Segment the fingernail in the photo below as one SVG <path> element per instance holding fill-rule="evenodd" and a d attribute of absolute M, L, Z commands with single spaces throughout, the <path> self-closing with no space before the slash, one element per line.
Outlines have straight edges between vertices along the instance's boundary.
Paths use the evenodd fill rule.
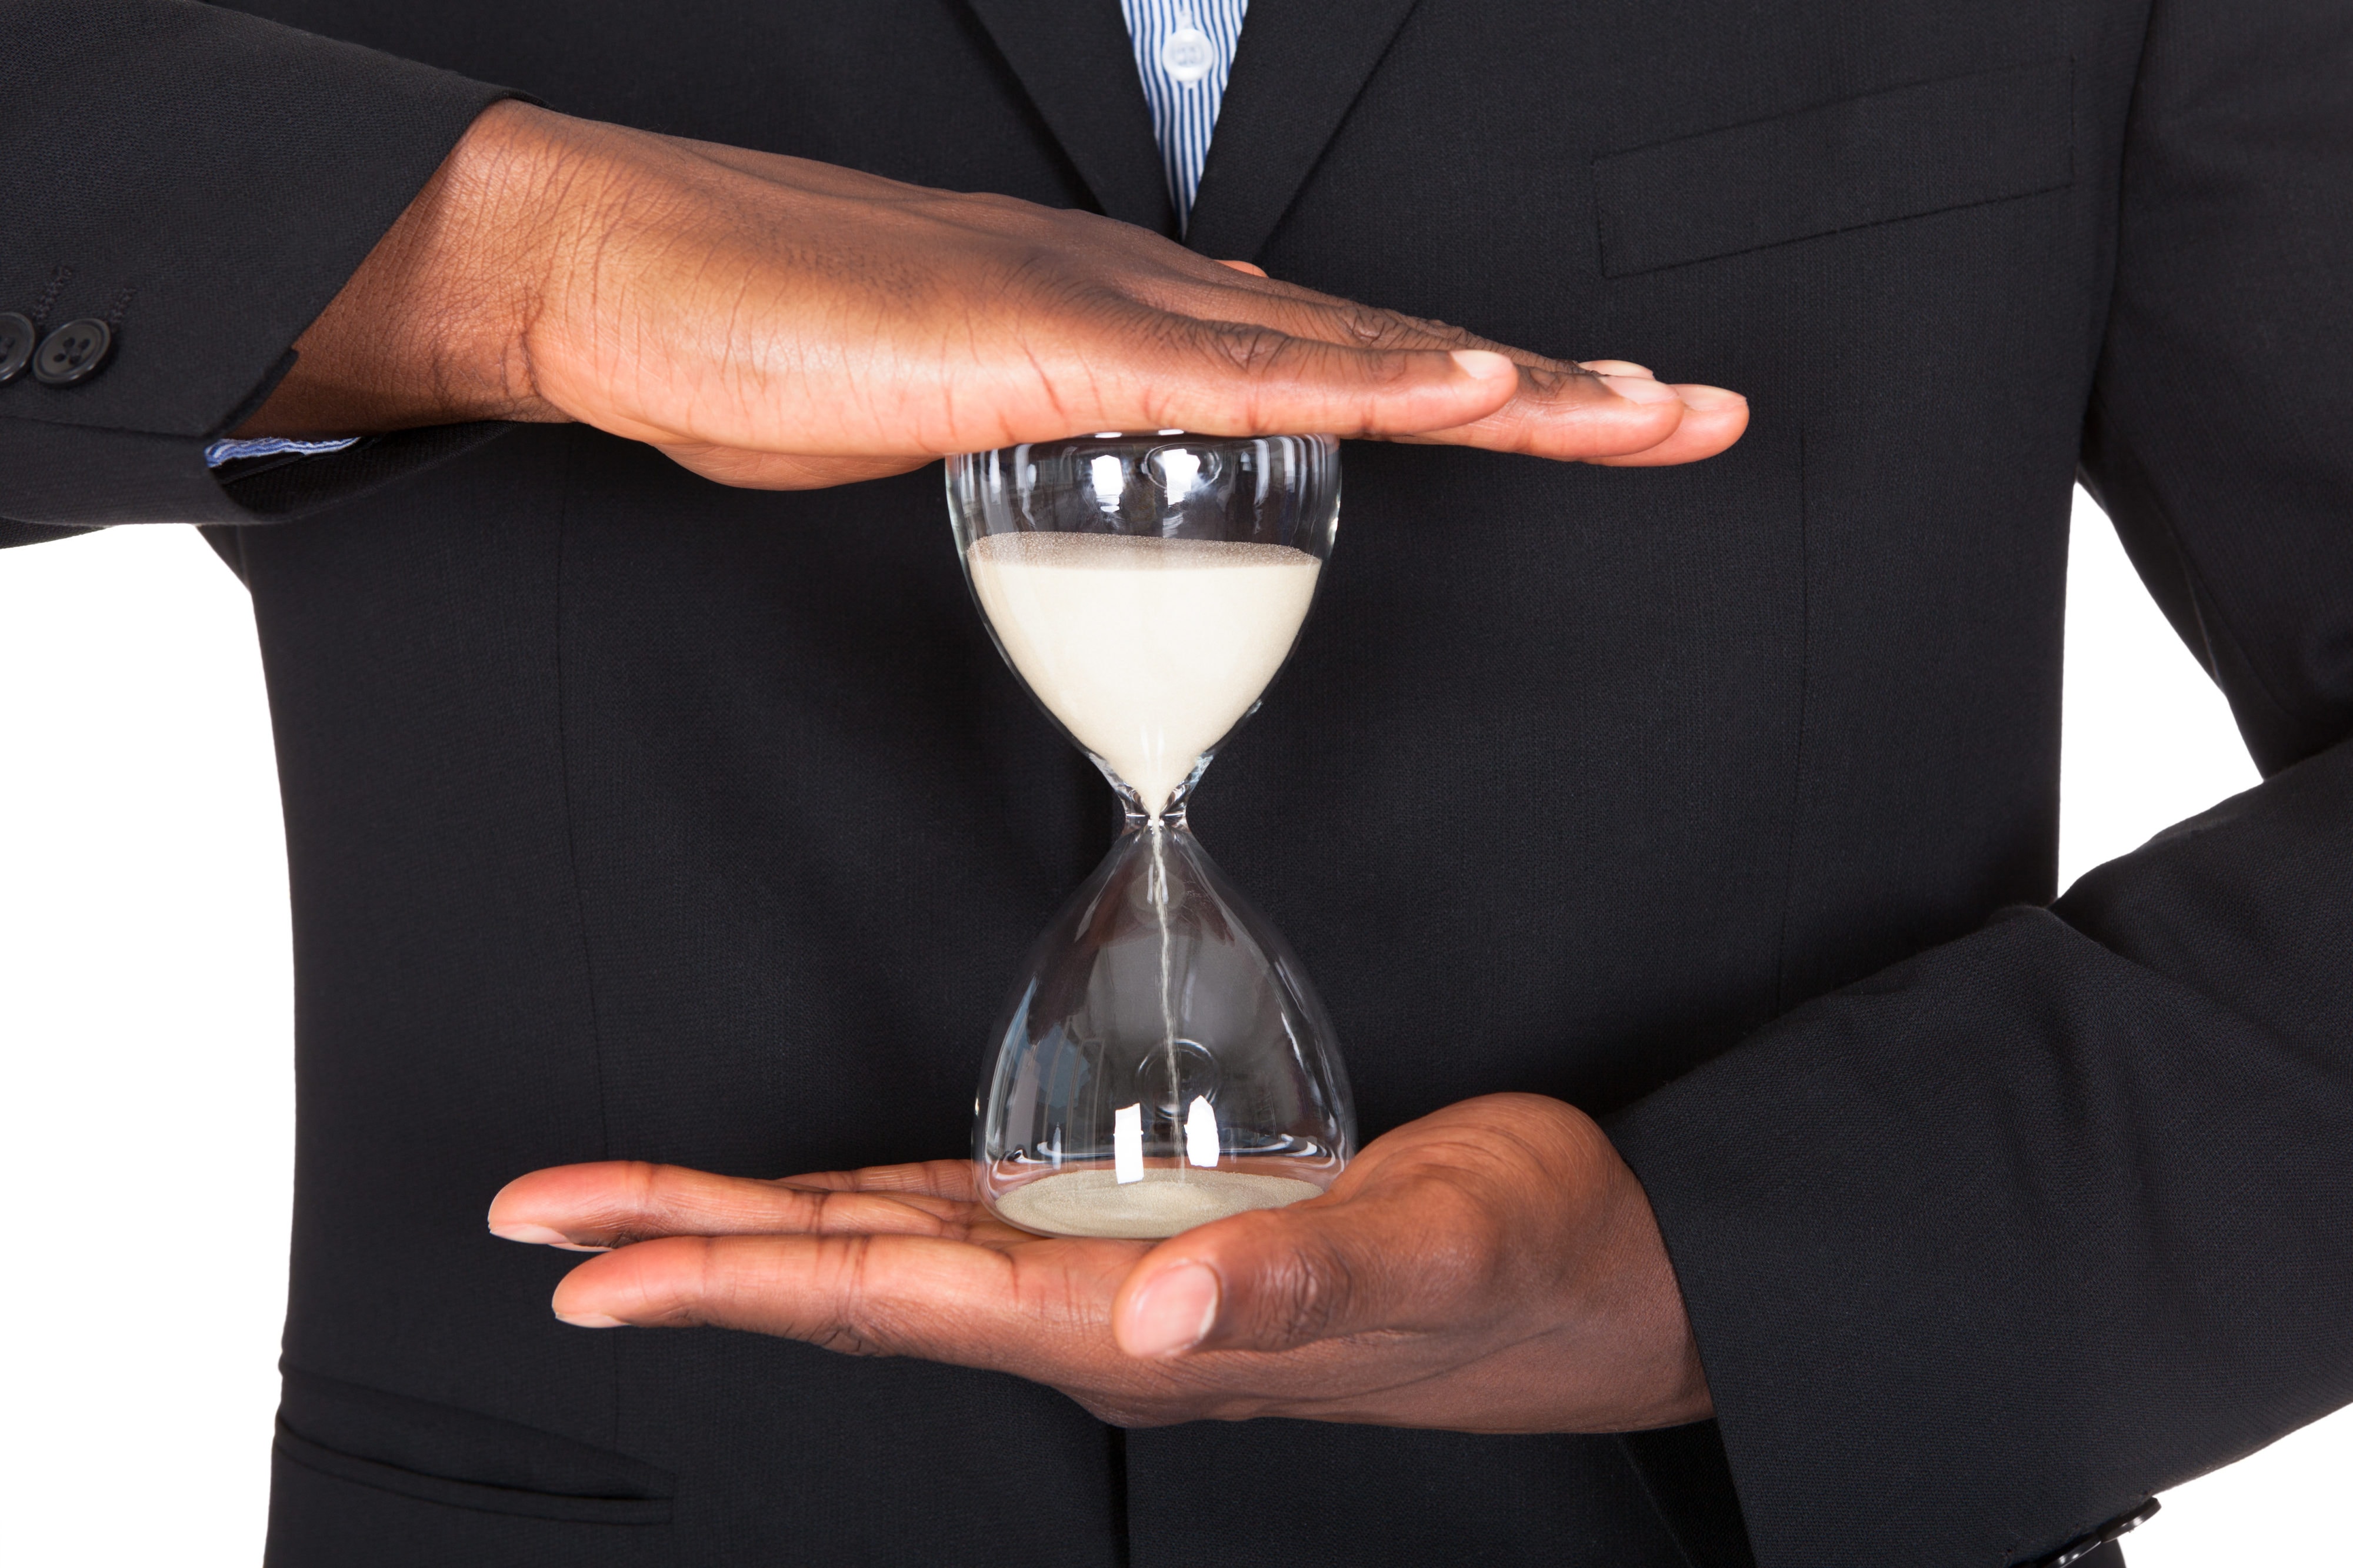
<path fill-rule="evenodd" d="M 1453 360 L 1465 374 L 1476 379 L 1517 378 L 1517 366 L 1506 355 L 1491 351 L 1471 350 L 1450 351 Z"/>
<path fill-rule="evenodd" d="M 624 1321 L 605 1314 L 589 1312 L 569 1313 L 559 1310 L 554 1315 L 566 1324 L 586 1329 L 610 1329 L 628 1326 Z"/>
<path fill-rule="evenodd" d="M 523 1222 L 489 1226 L 491 1235 L 518 1243 L 546 1246 L 581 1253 L 600 1253 L 611 1250 L 607 1246 L 578 1243 L 562 1233 L 542 1226 Z"/>
<path fill-rule="evenodd" d="M 528 1223 L 510 1223 L 503 1225 L 493 1225 L 489 1227 L 491 1234 L 503 1239 L 524 1244 L 566 1247 L 573 1245 L 568 1237 L 550 1227 Z"/>
<path fill-rule="evenodd" d="M 1675 388 L 1650 378 L 1638 376 L 1604 375 L 1600 377 L 1614 394 L 1629 401 L 1644 404 L 1653 404 L 1681 400 Z"/>
<path fill-rule="evenodd" d="M 1200 1264 L 1188 1264 L 1170 1269 L 1147 1283 L 1136 1299 L 1124 1338 L 1132 1354 L 1149 1357 L 1173 1355 L 1196 1346 L 1213 1327 L 1219 1309 L 1220 1285 L 1215 1271 Z"/>
<path fill-rule="evenodd" d="M 1712 411 L 1746 405 L 1747 400 L 1740 394 L 1718 387 L 1694 384 L 1683 384 L 1674 389 L 1688 407 L 1702 411 Z"/>

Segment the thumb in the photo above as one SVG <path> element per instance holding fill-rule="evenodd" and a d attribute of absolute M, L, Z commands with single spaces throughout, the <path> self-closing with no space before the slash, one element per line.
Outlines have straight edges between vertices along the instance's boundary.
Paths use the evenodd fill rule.
<path fill-rule="evenodd" d="M 1314 1342 L 1384 1329 L 1410 1329 L 1460 1319 L 1492 1270 L 1493 1249 L 1479 1239 L 1487 1227 L 1462 1205 L 1442 1204 L 1451 1215 L 1412 1212 L 1426 1205 L 1388 1198 L 1313 1202 L 1233 1216 L 1161 1243 L 1131 1271 L 1113 1304 L 1115 1342 L 1129 1355 L 1156 1360 L 1197 1350 L 1287 1351 Z"/>

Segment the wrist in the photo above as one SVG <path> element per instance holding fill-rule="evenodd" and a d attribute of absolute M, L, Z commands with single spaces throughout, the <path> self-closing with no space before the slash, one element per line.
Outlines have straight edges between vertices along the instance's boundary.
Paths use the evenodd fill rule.
<path fill-rule="evenodd" d="M 1619 1363 L 1621 1406 L 1613 1424 L 1626 1429 L 1662 1427 L 1705 1419 L 1714 1414 L 1714 1402 L 1675 1273 L 1651 1205 L 1638 1179 L 1596 1126 L 1592 1135 L 1602 1144 L 1606 1197 L 1596 1250 L 1599 1266 L 1585 1271 L 1576 1313 L 1591 1328 L 1598 1325 Z"/>
<path fill-rule="evenodd" d="M 556 420 L 565 417 L 538 396 L 525 337 L 544 297 L 563 234 L 565 185 L 560 115 L 509 100 L 481 114 L 329 306 L 295 343 L 298 363 L 237 436 L 349 434 L 486 419 Z"/>

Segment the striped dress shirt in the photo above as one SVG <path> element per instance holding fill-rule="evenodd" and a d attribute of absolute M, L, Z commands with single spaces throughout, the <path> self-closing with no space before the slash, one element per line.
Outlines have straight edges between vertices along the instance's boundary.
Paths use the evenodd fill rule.
<path fill-rule="evenodd" d="M 1180 228 L 1188 219 L 1244 21 L 1248 0 L 1121 0 Z"/>

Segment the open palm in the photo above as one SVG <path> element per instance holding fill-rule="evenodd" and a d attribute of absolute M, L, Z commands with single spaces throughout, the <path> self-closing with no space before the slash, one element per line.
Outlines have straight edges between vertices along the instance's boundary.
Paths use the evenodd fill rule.
<path fill-rule="evenodd" d="M 512 1239 L 608 1251 L 574 1269 L 555 1292 L 556 1313 L 581 1327 L 715 1325 L 787 1336 L 850 1353 L 906 1355 L 1008 1372 L 1059 1388 L 1103 1419 L 1126 1426 L 1271 1415 L 1490 1432 L 1619 1430 L 1692 1420 L 1709 1413 L 1707 1394 L 1672 1275 L 1642 1190 L 1597 1125 L 1567 1103 L 1532 1095 L 1491 1095 L 1446 1108 L 1374 1141 L 1321 1199 L 1235 1215 L 1161 1242 L 1036 1237 L 994 1220 L 976 1201 L 968 1163 L 940 1161 L 764 1181 L 625 1161 L 558 1167 L 519 1178 L 496 1197 L 491 1227 Z"/>

